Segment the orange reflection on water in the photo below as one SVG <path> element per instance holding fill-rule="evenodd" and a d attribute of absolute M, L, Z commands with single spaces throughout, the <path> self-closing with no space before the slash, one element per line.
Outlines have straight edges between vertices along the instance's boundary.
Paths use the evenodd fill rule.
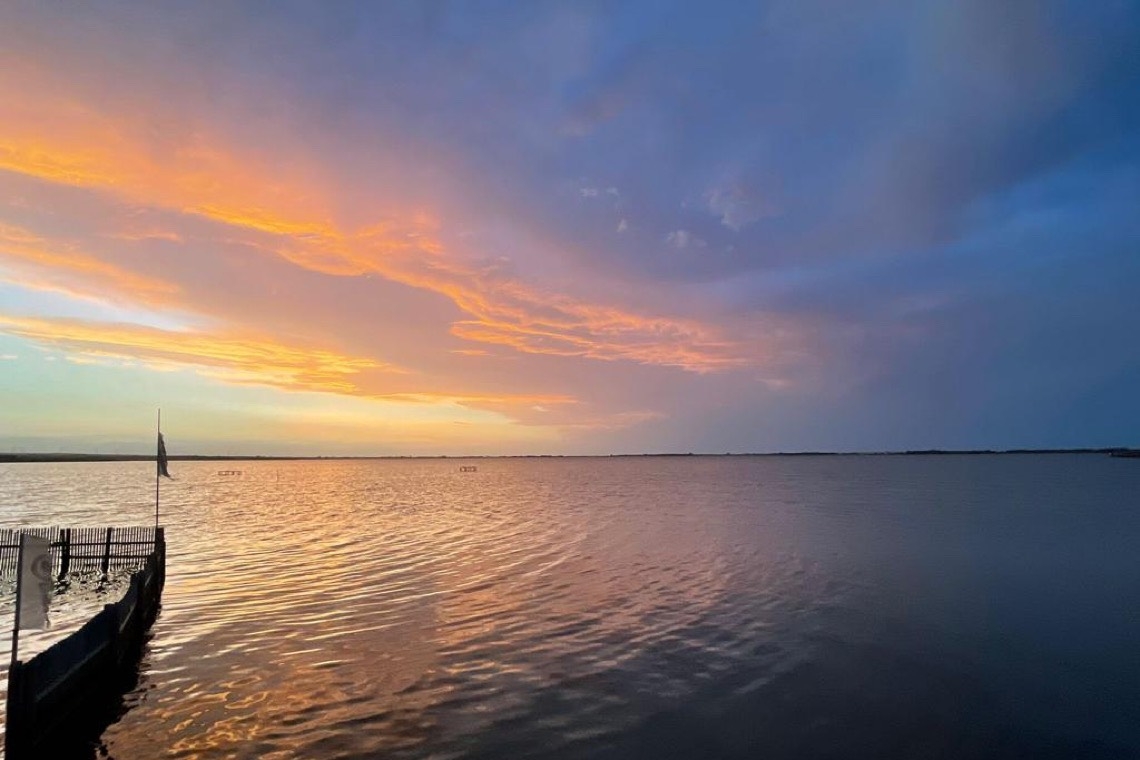
<path fill-rule="evenodd" d="M 219 476 L 216 462 L 178 462 L 175 481 L 163 484 L 162 515 L 167 528 L 168 570 L 162 610 L 144 659 L 142 684 L 127 700 L 130 710 L 103 735 L 113 756 L 288 757 L 461 754 L 471 741 L 503 734 L 562 745 L 595 732 L 620 730 L 644 701 L 674 698 L 731 665 L 734 654 L 763 623 L 763 605 L 730 603 L 739 527 L 708 505 L 694 509 L 687 494 L 717 487 L 722 472 L 701 462 L 689 465 L 682 481 L 672 475 L 668 460 L 480 460 L 477 472 L 460 472 L 461 460 L 242 462 L 240 476 Z M 84 469 L 84 492 L 103 491 L 110 497 L 95 520 L 122 522 L 130 499 L 127 484 L 153 474 L 141 462 Z M 788 581 L 776 575 L 747 583 L 749 600 L 781 596 Z M 760 541 L 769 547 L 781 541 L 778 531 L 767 531 Z"/>

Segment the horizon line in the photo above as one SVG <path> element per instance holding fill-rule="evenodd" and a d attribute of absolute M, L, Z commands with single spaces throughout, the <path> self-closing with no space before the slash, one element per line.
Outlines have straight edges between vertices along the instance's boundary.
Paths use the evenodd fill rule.
<path fill-rule="evenodd" d="M 191 454 L 169 455 L 169 461 L 284 461 L 448 459 L 591 458 L 650 457 L 727 457 L 881 456 L 966 455 L 1140 453 L 1138 449 L 1126 446 L 1107 447 L 1023 448 L 995 449 L 941 449 L 937 448 L 894 450 L 816 450 L 757 452 L 622 452 L 603 454 L 476 454 L 298 455 L 244 454 Z M 152 454 L 57 452 L 0 452 L 0 463 L 18 463 L 155 461 L 156 456 Z"/>

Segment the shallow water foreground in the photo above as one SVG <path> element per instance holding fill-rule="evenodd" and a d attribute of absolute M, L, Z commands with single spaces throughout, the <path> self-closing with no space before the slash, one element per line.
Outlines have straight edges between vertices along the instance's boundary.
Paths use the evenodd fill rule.
<path fill-rule="evenodd" d="M 178 463 L 163 495 L 169 562 L 163 608 L 126 713 L 101 738 L 111 757 L 421 757 L 1140 758 L 1139 566 L 1134 547 L 1140 532 L 1140 465 L 1088 454 L 948 457 L 714 457 Z M 152 518 L 153 463 L 0 464 L 0 525 L 145 523 Z"/>

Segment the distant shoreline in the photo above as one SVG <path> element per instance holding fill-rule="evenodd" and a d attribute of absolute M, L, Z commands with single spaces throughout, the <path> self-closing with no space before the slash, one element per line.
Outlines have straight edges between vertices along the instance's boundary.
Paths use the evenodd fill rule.
<path fill-rule="evenodd" d="M 1123 447 L 1104 448 L 1022 449 L 991 450 L 987 449 L 967 450 L 943 450 L 939 449 L 890 451 L 819 451 L 752 453 L 659 453 L 592 455 L 431 455 L 337 456 L 241 455 L 173 455 L 168 458 L 172 461 L 299 461 L 390 460 L 487 459 L 559 459 L 639 457 L 795 457 L 852 456 L 952 456 L 1050 454 L 1095 454 L 1126 458 L 1140 458 L 1140 450 Z M 154 455 L 62 453 L 0 453 L 0 463 L 49 463 L 155 461 Z"/>

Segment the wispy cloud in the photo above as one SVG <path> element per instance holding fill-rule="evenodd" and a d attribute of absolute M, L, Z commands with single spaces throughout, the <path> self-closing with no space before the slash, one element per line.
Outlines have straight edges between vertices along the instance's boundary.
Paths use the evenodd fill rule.
<path fill-rule="evenodd" d="M 186 242 L 185 237 L 171 230 L 149 229 L 140 229 L 121 231 L 108 235 L 111 239 L 133 242 L 160 241 L 179 244 Z"/>
<path fill-rule="evenodd" d="M 757 192 L 741 182 L 734 182 L 711 189 L 706 195 L 709 211 L 718 216 L 724 226 L 737 232 L 761 219 L 778 215 L 779 211 L 777 206 Z"/>
<path fill-rule="evenodd" d="M 183 331 L 179 332 L 135 325 L 98 323 L 69 319 L 34 319 L 0 315 L 0 331 L 87 357 L 136 360 L 158 368 L 173 366 L 202 368 L 228 381 L 255 383 L 291 390 L 350 393 L 357 389 L 353 378 L 364 370 L 401 371 L 371 359 L 345 355 L 322 349 L 309 349 L 286 345 L 271 338 Z"/>
<path fill-rule="evenodd" d="M 409 371 L 367 357 L 350 355 L 316 347 L 287 344 L 270 337 L 184 330 L 178 331 L 133 325 L 66 319 L 25 318 L 0 314 L 0 333 L 5 333 L 66 352 L 64 358 L 73 363 L 137 362 L 159 372 L 191 368 L 207 377 L 237 385 L 262 385 L 289 391 L 330 393 L 408 405 L 455 405 L 498 412 L 512 419 L 537 405 L 561 407 L 578 404 L 577 398 L 563 394 L 474 393 L 462 390 L 416 390 L 416 378 Z"/>
<path fill-rule="evenodd" d="M 138 274 L 107 262 L 82 249 L 77 241 L 48 239 L 24 228 L 0 221 L 0 271 L 6 270 L 11 273 L 6 279 L 17 281 L 24 286 L 57 291 L 83 296 L 112 296 L 127 297 L 146 305 L 169 303 L 172 297 L 179 289 L 176 284 Z"/>
<path fill-rule="evenodd" d="M 680 229 L 669 232 L 665 235 L 665 242 L 669 245 L 677 249 L 696 248 L 703 248 L 707 247 L 707 241 L 699 237 L 684 229 Z"/>

